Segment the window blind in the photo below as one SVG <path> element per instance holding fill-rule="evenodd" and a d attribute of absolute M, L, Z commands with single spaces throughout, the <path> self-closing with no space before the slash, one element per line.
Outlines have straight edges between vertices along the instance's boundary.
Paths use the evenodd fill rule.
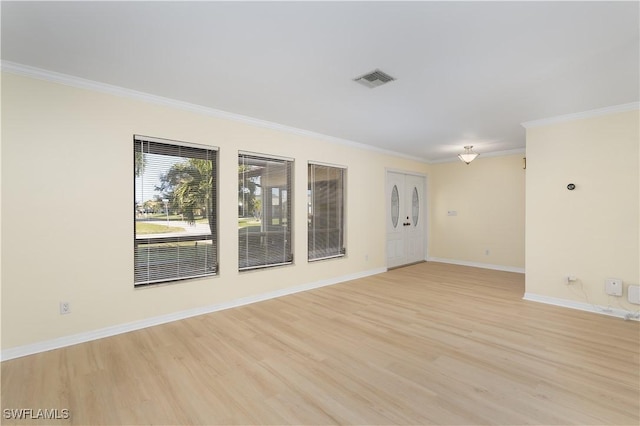
<path fill-rule="evenodd" d="M 239 271 L 293 263 L 292 240 L 292 160 L 243 153 L 239 153 L 238 172 L 238 228 L 239 250 Z"/>
<path fill-rule="evenodd" d="M 346 252 L 344 244 L 344 238 L 345 168 L 309 163 L 308 168 L 308 260 L 312 261 L 335 257 L 344 256 Z"/>
<path fill-rule="evenodd" d="M 215 149 L 182 144 L 177 142 L 139 136 L 134 136 L 134 186 L 135 190 L 134 215 L 134 282 L 135 286 L 213 275 L 218 271 L 217 215 L 217 153 Z"/>

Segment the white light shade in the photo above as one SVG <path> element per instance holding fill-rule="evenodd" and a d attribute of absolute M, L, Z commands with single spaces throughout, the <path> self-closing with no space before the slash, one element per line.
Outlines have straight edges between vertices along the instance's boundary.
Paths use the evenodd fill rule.
<path fill-rule="evenodd" d="M 459 159 L 467 164 L 468 164 L 476 158 L 479 154 L 472 151 L 473 146 L 465 146 L 464 148 L 464 152 L 458 155 Z"/>

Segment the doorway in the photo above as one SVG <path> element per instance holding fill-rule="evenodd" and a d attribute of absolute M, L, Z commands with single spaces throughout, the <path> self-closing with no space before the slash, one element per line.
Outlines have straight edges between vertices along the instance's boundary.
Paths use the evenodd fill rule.
<path fill-rule="evenodd" d="M 386 249 L 387 259 L 387 267 L 391 268 L 418 262 L 425 260 L 425 208 L 426 204 L 424 200 L 425 177 L 423 176 L 388 171 L 386 176 L 387 234 L 387 245 Z"/>

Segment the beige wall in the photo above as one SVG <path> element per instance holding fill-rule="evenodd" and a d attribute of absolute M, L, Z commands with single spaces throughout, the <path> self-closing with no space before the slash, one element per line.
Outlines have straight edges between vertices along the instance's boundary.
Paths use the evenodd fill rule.
<path fill-rule="evenodd" d="M 103 328 L 276 291 L 299 285 L 382 269 L 385 265 L 385 167 L 420 173 L 426 173 L 429 167 L 422 163 L 326 141 L 116 96 L 4 73 L 2 79 L 2 350 Z M 134 133 L 220 147 L 220 273 L 217 277 L 143 289 L 133 289 L 133 202 L 132 137 Z M 237 270 L 237 150 L 293 157 L 295 161 L 294 232 L 295 265 L 240 274 Z M 306 196 L 307 164 L 308 160 L 347 165 L 347 258 L 309 264 L 306 260 Z M 72 314 L 60 316 L 58 303 L 63 300 L 71 302 Z"/>
<path fill-rule="evenodd" d="M 437 164 L 433 165 L 429 177 L 430 215 L 429 258 L 446 259 L 460 263 L 475 264 L 513 270 L 523 270 L 524 266 L 525 208 L 525 176 L 526 172 L 523 168 L 523 155 L 511 155 L 500 157 L 479 157 L 467 166 L 461 162 Z M 448 211 L 455 211 L 457 216 L 449 216 Z"/>
<path fill-rule="evenodd" d="M 639 201 L 639 144 L 640 136 L 638 110 L 576 120 L 527 129 L 526 292 L 531 294 L 620 309 L 637 310 L 640 306 L 627 303 L 627 284 L 638 284 L 640 279 L 639 224 L 640 220 Z M 607 278 L 619 278 L 625 281 L 624 297 L 618 298 L 605 295 L 603 282 Z M 566 285 L 565 276 L 574 274 L 578 280 L 574 285 Z M 575 183 L 576 189 L 572 191 L 567 190 L 568 183 Z"/>

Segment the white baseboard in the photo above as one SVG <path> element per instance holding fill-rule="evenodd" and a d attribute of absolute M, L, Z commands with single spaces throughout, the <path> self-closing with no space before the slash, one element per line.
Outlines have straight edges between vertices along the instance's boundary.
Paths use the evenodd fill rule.
<path fill-rule="evenodd" d="M 540 295 L 531 293 L 525 293 L 523 299 L 528 301 L 532 301 L 542 303 L 579 310 L 631 320 L 640 321 L 640 318 L 637 314 L 627 310 L 614 308 L 569 300 Z"/>
<path fill-rule="evenodd" d="M 521 273 L 525 273 L 525 268 L 491 264 L 475 262 L 452 259 L 443 258 L 435 257 L 427 257 L 427 261 L 437 262 L 444 263 L 466 266 L 495 270 L 509 272 Z"/>
<path fill-rule="evenodd" d="M 4 361 L 77 344 L 112 336 L 153 326 L 236 307 L 276 298 L 292 294 L 361 278 L 386 272 L 387 268 L 377 268 L 356 273 L 300 285 L 258 295 L 237 299 L 231 301 L 177 312 L 141 320 L 72 335 L 12 348 L 0 351 L 0 361 Z"/>

